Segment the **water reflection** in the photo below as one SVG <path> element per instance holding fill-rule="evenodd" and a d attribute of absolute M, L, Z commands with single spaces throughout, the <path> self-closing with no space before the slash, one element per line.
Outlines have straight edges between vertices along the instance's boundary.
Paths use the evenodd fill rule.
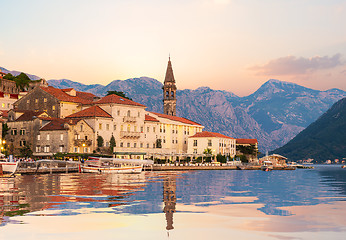
<path fill-rule="evenodd" d="M 346 212 L 344 203 L 346 198 L 346 170 L 340 168 L 322 166 L 312 170 L 280 171 L 265 172 L 261 171 L 206 171 L 184 172 L 148 172 L 134 175 L 88 174 L 60 174 L 29 176 L 22 176 L 10 179 L 1 179 L 0 189 L 1 223 L 2 229 L 6 226 L 29 221 L 30 217 L 42 217 L 42 221 L 48 216 L 67 216 L 71 219 L 82 215 L 87 220 L 89 215 L 93 221 L 104 221 L 109 218 L 117 222 L 125 222 L 136 229 L 142 226 L 153 227 L 142 223 L 143 219 L 162 223 L 154 225 L 170 234 L 170 238 L 187 227 L 198 229 L 208 229 L 212 228 L 235 229 L 245 231 L 287 232 L 294 231 L 320 231 L 324 229 L 330 231 L 341 232 L 345 231 L 346 221 L 343 216 Z M 279 238 L 276 234 L 272 234 L 268 237 Z M 132 225 L 135 218 L 139 226 Z M 26 217 L 11 217 L 23 215 Z"/>

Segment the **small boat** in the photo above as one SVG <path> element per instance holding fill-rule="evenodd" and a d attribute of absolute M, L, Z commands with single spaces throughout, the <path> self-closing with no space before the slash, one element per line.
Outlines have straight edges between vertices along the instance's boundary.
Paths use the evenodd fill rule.
<path fill-rule="evenodd" d="M 273 169 L 273 163 L 270 161 L 264 161 L 262 167 L 261 165 L 261 170 L 264 171 L 272 171 Z"/>
<path fill-rule="evenodd" d="M 12 176 L 16 172 L 18 165 L 19 162 L 9 162 L 4 160 L 0 160 L 0 175 L 8 176 Z"/>
<path fill-rule="evenodd" d="M 90 157 L 81 167 L 81 171 L 87 173 L 141 173 L 142 169 L 143 169 L 143 165 L 149 165 L 153 164 L 153 161 L 149 160 L 128 159 L 112 158 L 94 157 Z"/>

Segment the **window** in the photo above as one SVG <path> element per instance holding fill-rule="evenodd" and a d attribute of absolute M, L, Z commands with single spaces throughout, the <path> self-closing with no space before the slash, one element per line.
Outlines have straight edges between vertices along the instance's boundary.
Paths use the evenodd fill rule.
<path fill-rule="evenodd" d="M 138 112 L 138 117 L 140 117 L 140 112 Z"/>
<path fill-rule="evenodd" d="M 193 145 L 195 148 L 197 145 L 197 140 L 194 140 Z"/>
<path fill-rule="evenodd" d="M 109 131 L 109 124 L 106 124 L 106 130 Z"/>
<path fill-rule="evenodd" d="M 85 147 L 84 149 L 84 153 L 87 153 L 88 152 L 88 148 Z"/>
<path fill-rule="evenodd" d="M 208 146 L 211 147 L 212 145 L 212 140 L 208 139 Z"/>
<path fill-rule="evenodd" d="M 121 125 L 121 129 L 119 130 L 123 131 L 123 125 Z"/>
<path fill-rule="evenodd" d="M 40 135 L 37 135 L 37 140 L 40 140 Z"/>
<path fill-rule="evenodd" d="M 123 147 L 123 143 L 121 141 L 120 146 L 121 147 Z"/>
<path fill-rule="evenodd" d="M 27 104 L 31 103 L 30 102 L 30 100 L 27 100 Z"/>
<path fill-rule="evenodd" d="M 141 127 L 141 131 L 143 134 L 144 129 L 142 125 Z"/>
<path fill-rule="evenodd" d="M 130 143 L 127 143 L 127 147 L 129 148 L 130 147 Z"/>
<path fill-rule="evenodd" d="M 102 123 L 99 123 L 99 130 L 102 130 Z"/>
<path fill-rule="evenodd" d="M 117 113 L 118 116 L 120 116 L 120 110 L 118 110 Z"/>
<path fill-rule="evenodd" d="M 26 146 L 26 141 L 25 140 L 21 140 L 20 142 L 20 146 Z"/>
<path fill-rule="evenodd" d="M 11 131 L 11 135 L 17 135 L 17 129 L 12 129 Z"/>
<path fill-rule="evenodd" d="M 131 114 L 130 110 L 128 110 L 127 115 L 129 118 L 131 115 Z"/>
<path fill-rule="evenodd" d="M 36 152 L 40 152 L 40 148 L 41 149 L 39 144 L 38 146 L 37 144 L 36 148 Z"/>
<path fill-rule="evenodd" d="M 47 98 L 44 98 L 44 103 L 48 102 L 47 101 Z"/>
<path fill-rule="evenodd" d="M 64 146 L 65 145 L 60 145 L 59 148 L 59 152 L 63 152 Z"/>
<path fill-rule="evenodd" d="M 134 126 L 134 132 L 138 131 L 137 130 L 137 126 Z"/>
<path fill-rule="evenodd" d="M 50 150 L 50 146 L 48 145 L 47 144 L 44 148 L 44 152 L 49 152 Z"/>
<path fill-rule="evenodd" d="M 114 123 L 113 128 L 113 130 L 116 131 L 116 125 Z"/>
<path fill-rule="evenodd" d="M 38 103 L 38 99 L 35 99 L 35 103 Z"/>
<path fill-rule="evenodd" d="M 154 126 L 153 128 L 153 132 L 156 132 L 156 128 Z"/>
<path fill-rule="evenodd" d="M 74 152 L 78 152 L 78 148 L 76 147 L 74 147 Z"/>
<path fill-rule="evenodd" d="M 83 129 L 83 124 L 81 124 L 80 126 L 80 130 L 82 133 Z"/>
<path fill-rule="evenodd" d="M 46 140 L 50 140 L 50 135 L 48 134 L 47 133 Z"/>
<path fill-rule="evenodd" d="M 21 129 L 20 131 L 20 135 L 25 135 L 25 129 Z"/>
<path fill-rule="evenodd" d="M 143 143 L 140 143 L 140 148 L 143 148 Z"/>
<path fill-rule="evenodd" d="M 147 128 L 147 132 L 149 132 L 150 128 L 148 126 Z"/>
<path fill-rule="evenodd" d="M 127 132 L 130 132 L 130 125 L 128 125 L 127 128 Z"/>
<path fill-rule="evenodd" d="M 149 143 L 147 143 L 147 148 L 149 148 Z"/>
<path fill-rule="evenodd" d="M 55 111 L 55 106 L 53 104 L 52 109 L 52 111 Z"/>
<path fill-rule="evenodd" d="M 137 146 L 137 144 L 135 142 L 133 147 L 136 148 Z"/>
<path fill-rule="evenodd" d="M 193 153 L 196 154 L 197 154 L 197 149 L 194 149 Z"/>
<path fill-rule="evenodd" d="M 88 140 L 88 136 L 85 136 L 85 140 Z"/>

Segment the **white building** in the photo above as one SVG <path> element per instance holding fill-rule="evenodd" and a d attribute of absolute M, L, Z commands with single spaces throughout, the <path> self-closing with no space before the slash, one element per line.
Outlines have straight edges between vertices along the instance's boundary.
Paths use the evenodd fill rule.
<path fill-rule="evenodd" d="M 203 131 L 205 132 L 199 132 L 192 136 L 188 138 L 188 149 L 187 154 L 193 154 L 200 155 L 204 153 L 205 149 L 211 149 L 211 153 L 214 155 L 220 154 L 223 155 L 228 156 L 233 159 L 236 153 L 236 139 L 217 133 Z"/>

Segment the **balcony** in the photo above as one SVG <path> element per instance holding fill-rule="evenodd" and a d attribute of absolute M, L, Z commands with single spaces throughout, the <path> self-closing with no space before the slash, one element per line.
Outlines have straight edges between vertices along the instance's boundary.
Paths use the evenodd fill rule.
<path fill-rule="evenodd" d="M 136 139 L 140 138 L 140 134 L 142 133 L 138 132 L 135 132 L 121 131 L 120 134 L 121 138 L 129 138 Z"/>
<path fill-rule="evenodd" d="M 135 123 L 136 121 L 136 117 L 125 116 L 124 118 L 123 116 L 123 122 L 131 123 Z"/>

